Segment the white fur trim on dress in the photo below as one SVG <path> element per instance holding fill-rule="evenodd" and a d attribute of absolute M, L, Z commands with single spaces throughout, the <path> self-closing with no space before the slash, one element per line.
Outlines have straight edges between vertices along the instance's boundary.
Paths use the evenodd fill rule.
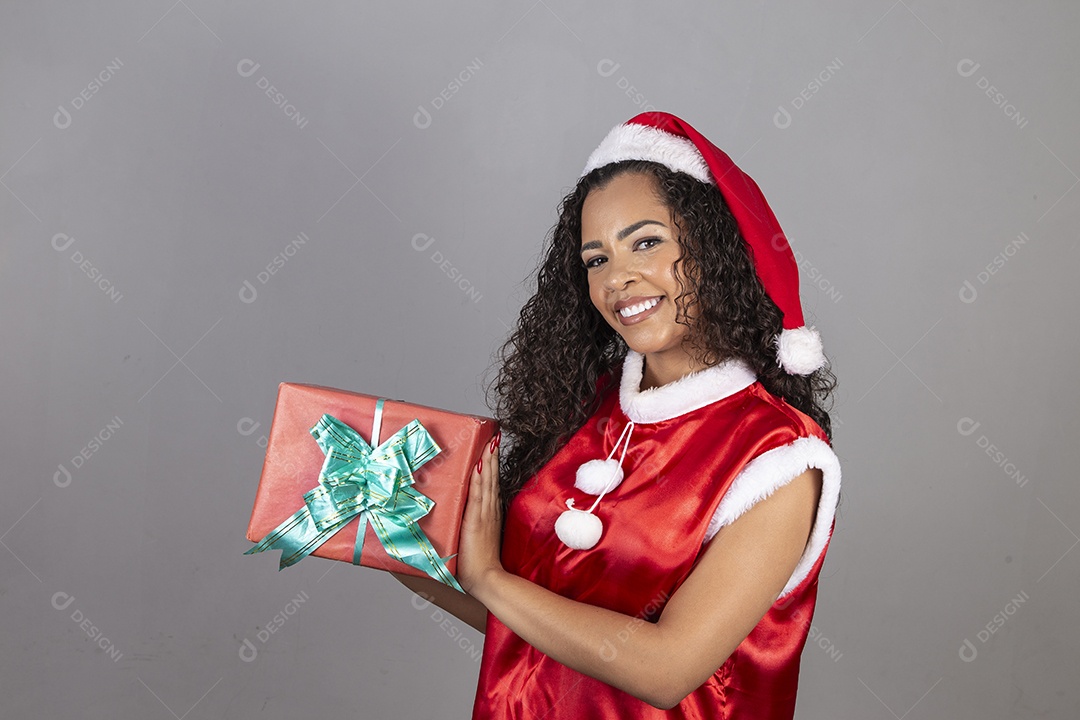
<path fill-rule="evenodd" d="M 673 170 L 684 172 L 704 183 L 713 183 L 712 175 L 702 155 L 693 142 L 659 129 L 641 125 L 628 123 L 614 127 L 589 157 L 582 176 L 599 167 L 624 160 L 648 160 L 662 164 Z"/>
<path fill-rule="evenodd" d="M 822 470 L 823 486 L 814 524 L 806 547 L 794 571 L 778 598 L 786 595 L 797 587 L 806 577 L 824 549 L 830 533 L 840 492 L 841 472 L 839 461 L 831 447 L 816 436 L 807 436 L 763 453 L 748 463 L 734 480 L 717 509 L 706 531 L 705 542 L 711 540 L 721 527 L 728 525 L 756 504 L 812 466 Z"/>
<path fill-rule="evenodd" d="M 776 339 L 779 362 L 787 373 L 799 375 L 808 375 L 824 365 L 825 360 L 820 335 L 815 328 L 802 326 L 797 328 L 783 330 Z"/>
<path fill-rule="evenodd" d="M 754 383 L 758 379 L 752 368 L 743 360 L 736 358 L 689 374 L 668 384 L 641 391 L 644 363 L 644 355 L 629 349 L 624 360 L 620 385 L 620 407 L 627 417 L 637 423 L 657 423 L 705 406 L 735 393 Z"/>

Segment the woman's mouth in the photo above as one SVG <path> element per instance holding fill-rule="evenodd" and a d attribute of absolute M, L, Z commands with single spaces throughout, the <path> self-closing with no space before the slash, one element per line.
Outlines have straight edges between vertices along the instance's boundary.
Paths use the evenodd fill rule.
<path fill-rule="evenodd" d="M 655 313 L 657 308 L 663 299 L 663 297 L 654 297 L 625 308 L 617 312 L 621 323 L 624 325 L 629 325 L 638 323 Z"/>

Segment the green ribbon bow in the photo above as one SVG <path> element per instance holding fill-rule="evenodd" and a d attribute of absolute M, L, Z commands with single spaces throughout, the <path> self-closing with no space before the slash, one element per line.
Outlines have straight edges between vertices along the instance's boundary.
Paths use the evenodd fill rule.
<path fill-rule="evenodd" d="M 354 517 L 360 517 L 352 562 L 359 565 L 364 542 L 366 524 L 370 522 L 388 555 L 422 571 L 431 577 L 464 593 L 444 563 L 455 555 L 440 558 L 417 522 L 430 512 L 436 503 L 412 487 L 414 480 L 413 473 L 442 450 L 419 421 L 414 419 L 374 449 L 352 428 L 329 414 L 324 414 L 310 432 L 326 455 L 316 487 L 304 494 L 305 506 L 260 540 L 246 555 L 273 549 L 282 549 L 279 569 L 295 564 L 319 547 Z M 377 443 L 384 399 L 377 400 L 371 440 Z"/>

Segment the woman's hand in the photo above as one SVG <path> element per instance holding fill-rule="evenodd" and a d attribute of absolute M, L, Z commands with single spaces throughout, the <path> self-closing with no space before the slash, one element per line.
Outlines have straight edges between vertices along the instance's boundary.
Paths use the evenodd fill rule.
<path fill-rule="evenodd" d="M 456 578 L 463 589 L 473 595 L 473 589 L 482 582 L 490 570 L 502 570 L 501 550 L 502 517 L 498 479 L 498 446 L 501 435 L 501 430 L 482 453 L 478 464 L 471 475 L 469 493 L 462 523 L 458 549 Z"/>

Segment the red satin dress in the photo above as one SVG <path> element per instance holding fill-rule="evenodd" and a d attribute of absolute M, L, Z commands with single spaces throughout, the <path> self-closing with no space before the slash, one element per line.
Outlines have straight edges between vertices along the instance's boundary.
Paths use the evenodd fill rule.
<path fill-rule="evenodd" d="M 693 374 L 671 384 L 639 393 L 642 358 L 631 350 L 623 364 L 620 383 L 608 392 L 597 412 L 523 488 L 509 506 L 502 551 L 504 569 L 568 598 L 626 614 L 628 634 L 643 620 L 656 623 L 665 606 L 695 566 L 721 514 L 733 520 L 758 499 L 811 466 L 822 467 L 825 481 L 812 539 L 787 588 L 722 666 L 703 684 L 670 710 L 659 709 L 621 690 L 565 666 L 530 646 L 489 612 L 473 720 L 594 718 L 791 719 L 794 713 L 800 659 L 815 608 L 818 575 L 831 537 L 840 470 L 823 431 L 811 418 L 766 391 L 748 367 L 737 360 Z M 600 541 L 589 550 L 570 549 L 557 537 L 553 524 L 573 497 L 577 509 L 589 509 L 596 497 L 575 488 L 575 470 L 586 460 L 607 457 L 631 417 L 635 423 L 623 467 L 624 481 L 602 497 L 594 512 L 604 524 Z M 616 634 L 598 652 L 611 658 L 622 641 Z M 726 496 L 742 498 L 721 507 Z"/>

